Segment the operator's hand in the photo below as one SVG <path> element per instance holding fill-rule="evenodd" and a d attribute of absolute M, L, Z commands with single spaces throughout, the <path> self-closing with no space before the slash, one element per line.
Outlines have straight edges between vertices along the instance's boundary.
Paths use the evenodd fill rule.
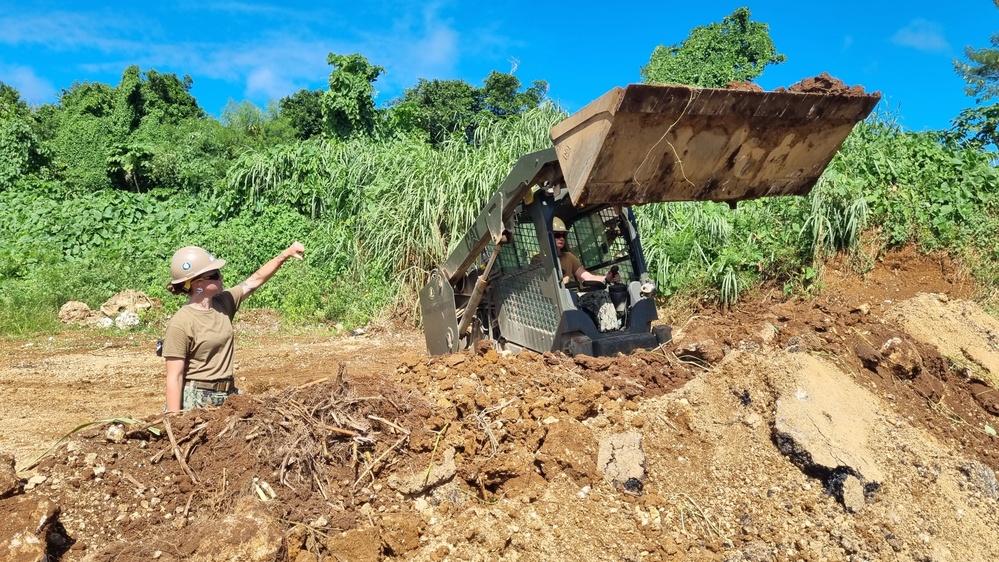
<path fill-rule="evenodd" d="M 285 257 L 293 257 L 300 260 L 304 259 L 304 255 L 305 249 L 303 243 L 296 241 L 288 247 L 284 252 Z"/>
<path fill-rule="evenodd" d="M 615 283 L 619 283 L 621 279 L 619 271 L 613 270 L 609 270 L 605 276 L 605 282 L 608 284 Z"/>

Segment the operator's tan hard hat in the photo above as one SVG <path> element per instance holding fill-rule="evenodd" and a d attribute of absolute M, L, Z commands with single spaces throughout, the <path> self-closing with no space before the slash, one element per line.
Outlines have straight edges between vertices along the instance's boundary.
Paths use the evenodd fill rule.
<path fill-rule="evenodd" d="M 554 217 L 552 221 L 552 231 L 554 232 L 567 233 L 568 231 L 563 221 L 559 217 Z"/>
<path fill-rule="evenodd" d="M 201 247 L 193 246 L 187 246 L 176 251 L 171 261 L 171 271 L 172 281 L 166 286 L 169 291 L 176 294 L 190 290 L 189 281 L 207 272 L 219 269 L 225 265 L 226 261 L 221 259 L 217 259 Z"/>

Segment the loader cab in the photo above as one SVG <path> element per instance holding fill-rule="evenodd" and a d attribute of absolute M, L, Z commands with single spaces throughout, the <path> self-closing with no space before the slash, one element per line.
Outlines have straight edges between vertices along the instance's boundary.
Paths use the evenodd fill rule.
<path fill-rule="evenodd" d="M 560 196 L 542 192 L 518 205 L 509 223 L 513 237 L 498 254 L 496 265 L 490 275 L 487 296 L 479 310 L 480 339 L 491 339 L 499 349 L 531 349 L 537 351 L 561 350 L 571 354 L 608 355 L 657 346 L 657 340 L 649 327 L 656 318 L 654 286 L 648 276 L 634 217 L 630 208 L 605 205 L 574 207 L 564 192 Z M 614 284 L 565 282 L 551 225 L 557 215 L 567 226 L 567 247 L 591 273 L 602 276 L 617 267 L 621 283 Z M 491 244 L 482 254 L 487 256 L 492 250 Z"/>
<path fill-rule="evenodd" d="M 622 283 L 639 280 L 639 273 L 645 271 L 644 259 L 641 254 L 639 242 L 634 230 L 630 209 L 626 208 L 615 209 L 609 206 L 597 206 L 576 211 L 567 205 L 568 209 L 555 215 L 562 219 L 568 230 L 565 249 L 573 252 L 587 270 L 597 275 L 606 275 L 611 269 L 616 267 Z M 585 289 L 578 282 L 569 281 L 569 288 L 576 290 Z M 571 276 L 571 272 L 563 272 L 567 275 Z"/>

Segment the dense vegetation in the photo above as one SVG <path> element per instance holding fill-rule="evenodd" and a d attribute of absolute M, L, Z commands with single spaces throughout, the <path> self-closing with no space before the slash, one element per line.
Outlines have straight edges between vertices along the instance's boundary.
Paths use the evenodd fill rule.
<path fill-rule="evenodd" d="M 218 120 L 206 114 L 189 93 L 192 79 L 129 66 L 118 85 L 76 83 L 63 91 L 57 103 L 30 109 L 11 86 L 0 86 L 0 334 L 23 334 L 56 328 L 58 308 L 67 300 L 82 300 L 94 308 L 121 289 L 132 288 L 164 300 L 168 314 L 182 303 L 165 292 L 170 255 L 182 245 L 198 244 L 229 261 L 225 272 L 230 283 L 243 278 L 293 240 L 301 240 L 308 249 L 306 262 L 290 264 L 250 301 L 250 306 L 276 308 L 296 323 L 361 324 L 381 314 L 402 314 L 414 319 L 415 293 L 432 265 L 441 262 L 520 155 L 551 145 L 547 131 L 566 114 L 546 99 L 547 85 L 540 81 L 525 88 L 514 75 L 492 72 L 479 88 L 463 81 L 423 79 L 386 107 L 375 107 L 372 86 L 383 70 L 360 55 L 332 55 L 328 90 L 299 92 L 261 109 L 247 103 L 229 105 Z M 761 281 L 778 282 L 789 293 L 810 292 L 821 286 L 821 260 L 833 252 L 848 251 L 859 269 L 870 268 L 881 250 L 912 243 L 928 250 L 946 250 L 963 260 L 995 298 L 999 273 L 999 202 L 989 137 L 959 117 L 952 131 L 914 133 L 900 129 L 890 115 L 878 114 L 856 127 L 810 197 L 744 201 L 734 210 L 710 203 L 656 204 L 637 209 L 648 263 L 667 298 L 683 295 L 734 305 L 746 289 Z M 658 48 L 641 74 L 649 81 L 712 84 L 756 78 L 767 65 L 781 62 L 764 25 L 749 21 L 749 11 L 741 8 L 718 25 L 695 29 L 685 44 Z"/>

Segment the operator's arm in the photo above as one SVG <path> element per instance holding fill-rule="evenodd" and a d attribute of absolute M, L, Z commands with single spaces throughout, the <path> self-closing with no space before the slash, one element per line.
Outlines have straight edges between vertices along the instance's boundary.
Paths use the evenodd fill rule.
<path fill-rule="evenodd" d="M 303 259 L 305 248 L 300 242 L 296 241 L 286 249 L 266 263 L 262 266 L 242 283 L 244 294 L 244 298 L 247 297 L 272 277 L 281 266 L 290 256 L 300 260 Z"/>
<path fill-rule="evenodd" d="M 596 281 L 606 283 L 616 283 L 620 281 L 620 275 L 614 270 L 609 271 L 605 276 L 601 276 L 593 274 L 586 270 L 584 267 L 580 266 L 575 273 L 576 278 L 582 281 Z"/>
<path fill-rule="evenodd" d="M 172 412 L 180 411 L 183 385 L 184 371 L 186 362 L 183 358 L 171 357 L 166 357 L 166 401 L 167 411 Z"/>
<path fill-rule="evenodd" d="M 584 268 L 585 267 L 580 266 L 575 273 L 575 277 L 581 281 L 594 281 L 605 282 L 605 278 L 591 273 Z"/>

